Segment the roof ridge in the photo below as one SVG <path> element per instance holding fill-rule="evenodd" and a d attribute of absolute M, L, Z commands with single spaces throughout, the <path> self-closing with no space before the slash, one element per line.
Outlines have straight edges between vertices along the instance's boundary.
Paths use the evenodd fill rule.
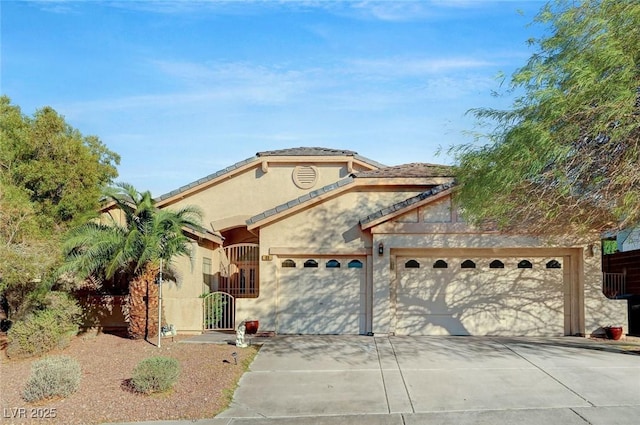
<path fill-rule="evenodd" d="M 153 199 L 157 202 L 163 201 L 195 187 L 215 179 L 253 162 L 256 162 L 265 157 L 272 156 L 304 156 L 306 151 L 308 156 L 351 156 L 376 168 L 384 168 L 388 166 L 360 155 L 355 151 L 335 149 L 319 147 L 301 147 L 299 148 L 292 148 L 268 151 L 257 152 L 254 156 L 235 163 L 227 167 L 180 187 L 172 191 L 163 194 Z M 319 155 L 309 155 L 310 152 L 315 152 Z M 297 150 L 301 153 L 291 153 Z"/>
<path fill-rule="evenodd" d="M 413 178 L 436 177 L 454 177 L 453 174 L 454 166 L 448 165 L 416 162 L 384 167 L 378 169 L 362 171 L 354 173 L 354 177 L 365 178 L 380 177 L 384 178 L 405 177 Z"/>

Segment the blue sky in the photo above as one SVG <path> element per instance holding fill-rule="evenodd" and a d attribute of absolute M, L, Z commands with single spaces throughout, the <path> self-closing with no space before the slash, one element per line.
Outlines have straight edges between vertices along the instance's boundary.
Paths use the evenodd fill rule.
<path fill-rule="evenodd" d="M 122 158 L 118 179 L 159 196 L 262 151 L 301 146 L 318 146 L 351 150 L 388 165 L 416 162 L 452 163 L 445 150 L 452 145 L 473 141 L 467 132 L 476 130 L 473 118 L 464 114 L 473 107 L 508 108 L 511 98 L 491 96 L 502 87 L 496 77 L 501 71 L 508 76 L 534 53 L 525 41 L 540 34 L 541 29 L 529 25 L 544 3 L 539 1 L 254 1 L 1 1 L 1 91 L 28 116 L 43 106 L 51 106 L 84 135 L 96 135 Z"/>

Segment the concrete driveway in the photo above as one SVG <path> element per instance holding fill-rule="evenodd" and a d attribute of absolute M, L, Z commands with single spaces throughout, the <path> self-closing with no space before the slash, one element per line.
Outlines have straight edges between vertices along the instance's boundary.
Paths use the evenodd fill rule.
<path fill-rule="evenodd" d="M 211 422 L 217 424 L 405 424 L 640 424 L 640 356 L 626 353 L 616 347 L 579 338 L 406 337 L 325 336 L 274 337 L 265 343 L 248 372 L 242 377 L 230 407 Z"/>

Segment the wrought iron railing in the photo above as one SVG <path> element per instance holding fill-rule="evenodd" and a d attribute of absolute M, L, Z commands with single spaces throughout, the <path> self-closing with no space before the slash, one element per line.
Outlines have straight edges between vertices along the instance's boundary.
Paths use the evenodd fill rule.
<path fill-rule="evenodd" d="M 603 293 L 607 298 L 614 299 L 622 297 L 626 294 L 626 273 L 606 273 L 606 271 L 603 275 L 603 284 L 602 289 Z"/>

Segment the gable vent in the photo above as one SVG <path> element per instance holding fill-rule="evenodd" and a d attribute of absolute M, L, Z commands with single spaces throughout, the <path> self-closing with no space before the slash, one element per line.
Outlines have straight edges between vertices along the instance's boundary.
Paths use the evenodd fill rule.
<path fill-rule="evenodd" d="M 318 173 L 316 168 L 312 166 L 296 166 L 293 172 L 292 177 L 294 182 L 299 188 L 303 189 L 307 189 L 311 188 L 317 183 Z"/>

